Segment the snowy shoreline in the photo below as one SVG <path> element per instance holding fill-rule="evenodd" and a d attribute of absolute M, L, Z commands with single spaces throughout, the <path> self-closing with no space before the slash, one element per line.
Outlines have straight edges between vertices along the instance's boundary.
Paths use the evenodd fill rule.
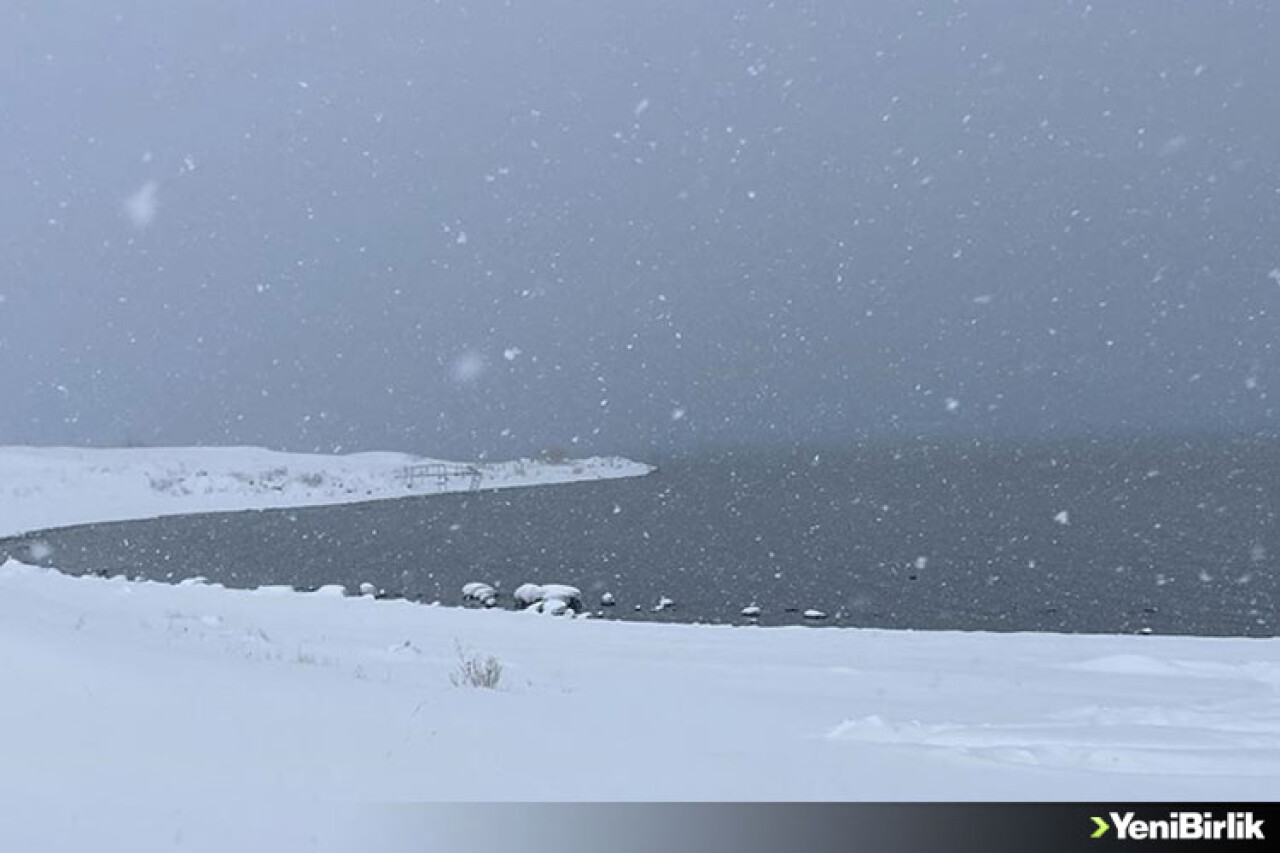
<path fill-rule="evenodd" d="M 554 618 L 504 610 L 450 608 L 347 594 L 333 586 L 308 594 L 276 586 L 242 591 L 190 580 L 179 584 L 70 575 L 9 560 L 0 566 L 0 645 L 9 655 L 0 672 L 0 795 L 19 819 L 0 827 L 0 846 L 15 849 L 167 849 L 181 835 L 185 849 L 228 850 L 227 830 L 274 829 L 282 839 L 272 850 L 312 849 L 318 836 L 335 846 L 345 828 L 315 822 L 279 805 L 492 801 L 869 800 L 1265 800 L 1280 797 L 1280 639 L 1257 639 L 738 627 Z M 301 498 L 345 503 L 348 497 L 288 485 L 322 469 L 344 488 L 380 483 L 417 457 L 383 455 L 294 460 L 269 490 L 199 491 L 191 483 L 243 483 L 243 474 L 275 470 L 283 455 L 254 450 L 97 452 L 1 450 L 4 504 L 6 525 L 169 511 L 205 511 L 213 504 L 253 508 Z M 561 472 L 582 479 L 647 473 L 647 465 L 605 459 L 572 464 Z M 571 481 L 543 468 L 508 466 L 505 485 Z M 184 488 L 155 489 L 149 478 L 185 471 Z M 240 817 L 228 825 L 211 818 L 230 801 Z M 130 484 L 118 500 L 102 496 L 106 484 Z M 127 843 L 101 845 L 102 826 Z M 369 813 L 369 831 L 385 830 L 385 818 Z M 470 659 L 483 684 L 459 669 Z M 38 489 L 49 471 L 64 477 Z"/>
<path fill-rule="evenodd" d="M 131 797 L 299 794 L 308 799 L 351 801 L 558 799 L 1267 799 L 1280 795 L 1280 640 L 754 628 L 554 619 L 503 611 L 478 611 L 275 588 L 256 590 L 71 576 L 10 561 L 0 567 L 0 645 L 15 651 L 0 677 L 0 749 L 21 773 L 0 774 L 2 792 L 106 790 L 110 780 L 128 779 Z M 496 658 L 504 672 L 497 690 L 454 686 L 459 647 Z M 571 745 L 600 747 L 608 760 L 582 761 Z"/>
<path fill-rule="evenodd" d="M 557 484 L 642 476 L 654 470 L 652 466 L 619 457 L 597 457 L 550 461 L 523 459 L 494 463 L 461 463 L 400 453 L 364 453 L 336 455 L 286 453 L 253 447 L 129 448 L 7 447 L 0 447 L 0 537 L 87 523 L 133 520 L 200 513 L 333 505 L 446 493 Z"/>

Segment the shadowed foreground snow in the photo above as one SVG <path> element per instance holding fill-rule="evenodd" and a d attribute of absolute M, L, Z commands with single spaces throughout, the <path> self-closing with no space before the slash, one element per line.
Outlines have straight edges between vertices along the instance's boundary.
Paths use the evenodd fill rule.
<path fill-rule="evenodd" d="M 0 571 L 0 643 L 9 658 L 0 673 L 0 754 L 6 756 L 0 794 L 101 795 L 123 791 L 140 800 L 291 796 L 349 801 L 492 799 L 1167 799 L 1274 798 L 1280 795 L 1280 643 L 1268 640 L 892 632 L 797 628 L 772 629 L 615 623 L 496 611 L 467 611 L 275 588 L 253 591 L 67 576 L 9 561 Z M 500 659 L 505 671 L 497 691 L 453 687 L 458 645 Z"/>
<path fill-rule="evenodd" d="M 208 512 L 339 504 L 477 489 L 491 489 L 640 476 L 653 470 L 650 466 L 615 456 L 557 461 L 518 460 L 498 463 L 466 464 L 391 452 L 338 455 L 286 453 L 251 447 L 167 448 L 58 448 L 0 447 L 0 537 L 58 526 Z"/>

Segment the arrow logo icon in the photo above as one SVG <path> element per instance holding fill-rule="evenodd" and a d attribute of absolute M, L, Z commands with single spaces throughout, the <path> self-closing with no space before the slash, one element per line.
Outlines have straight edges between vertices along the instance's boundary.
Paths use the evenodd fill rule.
<path fill-rule="evenodd" d="M 1090 837 L 1094 839 L 1102 837 L 1110 828 L 1109 824 L 1101 817 L 1094 816 L 1091 818 L 1097 827 Z"/>

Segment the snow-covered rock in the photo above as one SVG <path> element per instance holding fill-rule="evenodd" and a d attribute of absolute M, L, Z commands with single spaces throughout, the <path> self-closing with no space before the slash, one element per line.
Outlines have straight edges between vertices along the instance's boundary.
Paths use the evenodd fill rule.
<path fill-rule="evenodd" d="M 549 615 L 561 615 L 569 610 L 569 605 L 566 600 L 559 598 L 549 598 L 541 602 L 542 612 Z"/>
<path fill-rule="evenodd" d="M 748 618 L 758 618 L 761 614 L 762 611 L 760 607 L 756 605 L 750 605 L 741 609 L 741 616 Z"/>
<path fill-rule="evenodd" d="M 611 592 L 606 592 L 601 595 L 600 604 L 605 607 L 613 607 L 616 603 L 615 597 Z"/>
<path fill-rule="evenodd" d="M 541 603 L 556 601 L 563 602 L 566 608 L 576 611 L 581 609 L 581 592 L 579 588 L 563 584 L 550 584 L 542 585 L 530 583 L 525 583 L 516 588 L 512 596 L 518 603 L 526 608 Z"/>
<path fill-rule="evenodd" d="M 485 607 L 494 607 L 497 601 L 497 592 L 493 586 L 482 582 L 469 582 L 463 586 L 462 591 L 463 600 L 476 602 Z"/>
<path fill-rule="evenodd" d="M 525 583 L 517 587 L 513 593 L 513 598 L 520 604 L 526 607 L 535 604 L 543 598 L 542 588 L 539 584 Z"/>
<path fill-rule="evenodd" d="M 823 620 L 827 618 L 827 615 L 824 611 L 816 609 L 807 609 L 802 614 L 805 619 L 814 620 Z"/>
<path fill-rule="evenodd" d="M 542 597 L 549 600 L 554 599 L 563 600 L 567 602 L 580 602 L 581 596 L 581 592 L 579 588 L 573 586 L 562 584 L 548 584 L 542 586 Z"/>
<path fill-rule="evenodd" d="M 524 612 L 557 616 L 567 614 L 574 615 L 574 612 L 566 601 L 562 599 L 547 599 L 537 601 L 530 605 L 524 608 Z"/>

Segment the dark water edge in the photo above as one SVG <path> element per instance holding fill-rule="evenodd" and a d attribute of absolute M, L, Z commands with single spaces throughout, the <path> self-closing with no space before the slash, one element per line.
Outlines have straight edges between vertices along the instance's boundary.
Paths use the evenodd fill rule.
<path fill-rule="evenodd" d="M 390 596 L 458 605 L 463 583 L 481 579 L 509 592 L 522 582 L 570 583 L 583 589 L 588 608 L 609 618 L 712 623 L 800 624 L 808 607 L 829 614 L 820 624 L 885 628 L 1266 636 L 1278 635 L 1276 559 L 1280 552 L 1280 444 L 1268 438 L 1033 442 L 923 442 L 842 450 L 722 451 L 660 461 L 658 472 L 642 478 L 391 500 L 331 507 L 254 511 L 79 526 L 0 540 L 0 554 L 77 573 L 95 572 L 170 581 L 199 575 L 234 588 L 286 583 L 304 590 L 335 582 L 353 589 L 368 581 Z M 741 618 L 740 609 L 753 603 L 764 610 L 758 621 Z M 596 607 L 605 590 L 617 597 L 616 608 Z M 677 603 L 661 613 L 651 609 L 662 595 Z"/>

